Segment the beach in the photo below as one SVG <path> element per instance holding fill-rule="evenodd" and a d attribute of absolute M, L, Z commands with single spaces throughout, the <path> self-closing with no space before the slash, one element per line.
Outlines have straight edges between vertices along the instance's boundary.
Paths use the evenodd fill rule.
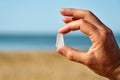
<path fill-rule="evenodd" d="M 70 61 L 65 58 L 59 54 L 55 51 L 12 51 L 8 52 L 0 52 L 0 80 L 109 80 L 105 78 L 97 75 L 85 66 L 81 64 Z"/>

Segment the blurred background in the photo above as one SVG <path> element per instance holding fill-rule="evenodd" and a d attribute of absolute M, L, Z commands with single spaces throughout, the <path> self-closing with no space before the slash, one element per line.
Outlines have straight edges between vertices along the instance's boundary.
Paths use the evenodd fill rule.
<path fill-rule="evenodd" d="M 65 0 L 58 1 L 50 0 L 42 0 L 44 1 L 36 0 L 0 0 L 0 79 L 3 80 L 56 80 L 78 80 L 82 79 L 87 80 L 98 80 L 102 79 L 103 80 L 108 80 L 95 74 L 83 65 L 77 63 L 71 62 L 67 60 L 55 51 L 56 47 L 56 40 L 57 30 L 65 25 L 62 21 L 62 15 L 58 11 L 62 8 L 77 8 L 90 10 L 104 23 L 110 28 L 111 28 L 115 36 L 117 42 L 120 47 L 120 27 L 119 29 L 120 23 L 119 25 L 120 15 L 119 17 L 120 12 L 119 5 L 120 1 L 118 0 L 111 1 L 99 0 L 94 1 L 88 0 L 69 0 L 71 1 Z M 91 46 L 91 43 L 88 37 L 80 32 L 79 31 L 75 31 L 68 34 L 64 35 L 65 41 L 65 45 L 70 46 L 77 49 L 85 51 Z"/>

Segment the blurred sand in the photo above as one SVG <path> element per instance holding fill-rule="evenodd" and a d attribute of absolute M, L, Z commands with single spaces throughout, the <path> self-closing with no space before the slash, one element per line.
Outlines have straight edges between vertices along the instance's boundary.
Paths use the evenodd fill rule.
<path fill-rule="evenodd" d="M 46 52 L 42 52 L 36 51 L 31 52 L 27 51 L 29 52 L 1 52 L 0 55 L 0 80 L 109 80 L 95 74 L 86 67 L 78 63 L 73 62 L 68 60 L 62 56 L 58 54 L 55 52 L 50 51 Z"/>

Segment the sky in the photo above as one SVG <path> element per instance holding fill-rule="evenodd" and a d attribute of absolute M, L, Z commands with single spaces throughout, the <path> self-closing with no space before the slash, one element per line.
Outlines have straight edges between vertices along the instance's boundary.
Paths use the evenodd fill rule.
<path fill-rule="evenodd" d="M 62 17 L 63 17 L 59 12 L 60 9 L 63 8 L 74 8 L 90 10 L 104 23 L 110 28 L 112 29 L 114 33 L 120 33 L 120 0 L 0 0 L 0 34 L 52 34 L 56 33 L 58 29 L 64 26 L 64 24 L 62 21 Z"/>

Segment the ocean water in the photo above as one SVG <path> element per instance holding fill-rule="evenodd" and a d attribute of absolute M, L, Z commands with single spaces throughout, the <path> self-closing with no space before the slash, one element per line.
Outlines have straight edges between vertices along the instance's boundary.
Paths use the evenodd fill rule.
<path fill-rule="evenodd" d="M 17 50 L 55 50 L 56 48 L 56 34 L 52 35 L 0 35 L 0 51 L 7 51 L 12 50 L 10 51 Z M 90 45 L 91 47 L 91 42 L 87 36 L 73 35 L 66 35 L 64 36 L 65 40 L 65 45 L 70 46 L 74 48 L 82 50 L 86 50 L 89 49 Z M 117 42 L 119 45 L 120 47 L 120 35 L 116 35 L 115 37 Z"/>

